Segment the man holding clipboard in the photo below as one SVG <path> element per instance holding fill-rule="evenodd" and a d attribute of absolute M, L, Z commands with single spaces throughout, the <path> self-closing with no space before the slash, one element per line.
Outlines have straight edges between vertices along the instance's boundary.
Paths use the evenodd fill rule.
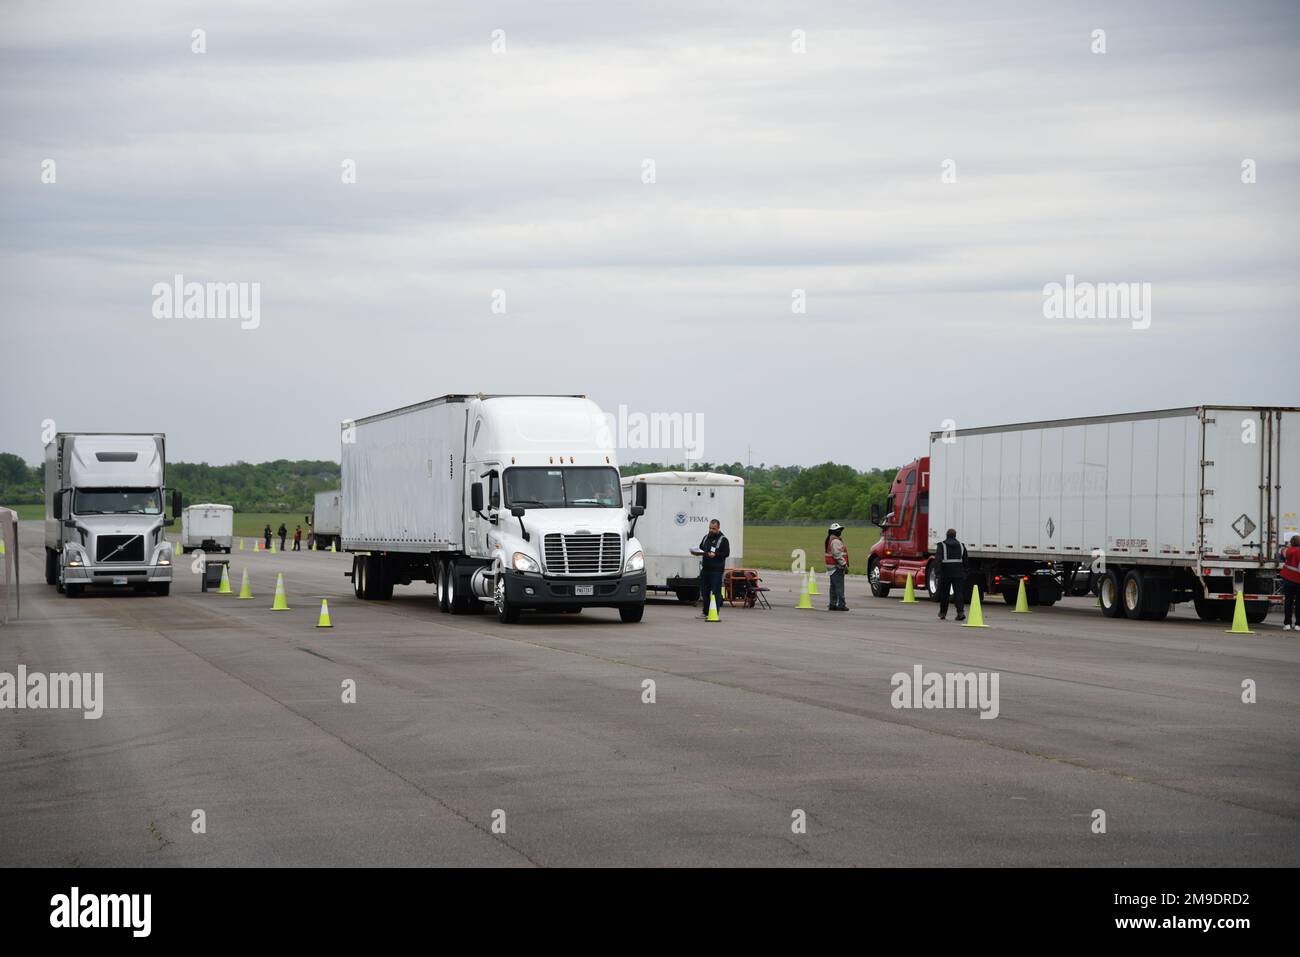
<path fill-rule="evenodd" d="M 720 612 L 723 603 L 722 588 L 723 573 L 729 553 L 729 542 L 721 532 L 719 519 L 712 519 L 710 523 L 708 532 L 701 541 L 699 546 L 690 550 L 691 554 L 701 556 L 700 591 L 703 605 L 701 618 L 708 618 L 711 595 L 716 598 L 716 605 Z"/>

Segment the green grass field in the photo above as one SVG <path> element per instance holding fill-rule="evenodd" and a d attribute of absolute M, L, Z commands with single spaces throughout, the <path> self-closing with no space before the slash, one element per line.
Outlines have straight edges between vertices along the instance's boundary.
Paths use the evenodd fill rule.
<path fill-rule="evenodd" d="M 805 552 L 806 567 L 813 567 L 820 573 L 825 572 L 824 551 L 825 528 L 820 526 L 792 526 L 788 525 L 770 526 L 747 525 L 744 530 L 744 549 L 743 564 L 747 567 L 790 570 L 792 564 L 791 551 L 801 547 Z M 879 529 L 872 527 L 849 527 L 844 530 L 844 539 L 849 551 L 851 574 L 865 574 L 867 554 L 879 537 Z"/>

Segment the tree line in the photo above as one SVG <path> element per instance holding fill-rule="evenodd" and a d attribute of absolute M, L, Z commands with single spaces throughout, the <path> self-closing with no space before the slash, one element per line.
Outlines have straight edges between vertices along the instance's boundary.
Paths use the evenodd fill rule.
<path fill-rule="evenodd" d="M 691 462 L 691 470 L 715 472 L 742 477 L 746 482 L 745 518 L 753 521 L 866 520 L 871 503 L 883 504 L 897 469 L 860 471 L 849 466 L 829 462 L 809 467 Z M 181 491 L 186 503 L 211 502 L 230 504 L 240 512 L 310 512 L 315 493 L 340 486 L 340 466 L 333 461 L 279 460 L 264 463 L 238 463 L 215 466 L 204 463 L 170 462 L 167 467 L 167 484 Z M 39 504 L 43 502 L 43 465 L 30 466 L 17 455 L 0 452 L 0 505 Z M 632 463 L 620 469 L 625 476 L 665 470 L 671 467 L 655 463 Z"/>

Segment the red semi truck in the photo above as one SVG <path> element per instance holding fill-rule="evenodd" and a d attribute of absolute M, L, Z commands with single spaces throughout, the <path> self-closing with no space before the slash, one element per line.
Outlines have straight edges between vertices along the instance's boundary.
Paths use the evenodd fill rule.
<path fill-rule="evenodd" d="M 1202 620 L 1230 620 L 1237 591 L 1243 593 L 1248 621 L 1261 622 L 1281 596 L 1275 594 L 1279 547 L 1300 529 L 1300 409 L 1221 406 L 1198 407 L 931 433 L 929 454 L 898 471 L 881 519 L 879 506 L 871 506 L 871 519 L 882 530 L 868 558 L 868 575 L 873 594 L 879 598 L 904 585 L 908 574 L 936 600 L 937 570 L 933 550 L 951 526 L 968 549 L 968 586 L 1014 603 L 1023 579 L 1029 604 L 1052 605 L 1066 594 L 1097 593 L 1104 616 L 1162 620 L 1175 602 L 1192 601 Z"/>

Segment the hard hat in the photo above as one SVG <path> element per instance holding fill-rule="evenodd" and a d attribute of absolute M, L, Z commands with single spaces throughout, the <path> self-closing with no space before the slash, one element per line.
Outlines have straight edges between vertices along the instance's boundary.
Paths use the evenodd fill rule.
<path fill-rule="evenodd" d="M 839 531 L 843 530 L 844 526 L 837 522 L 833 522 L 829 527 L 829 532 L 833 533 Z"/>

